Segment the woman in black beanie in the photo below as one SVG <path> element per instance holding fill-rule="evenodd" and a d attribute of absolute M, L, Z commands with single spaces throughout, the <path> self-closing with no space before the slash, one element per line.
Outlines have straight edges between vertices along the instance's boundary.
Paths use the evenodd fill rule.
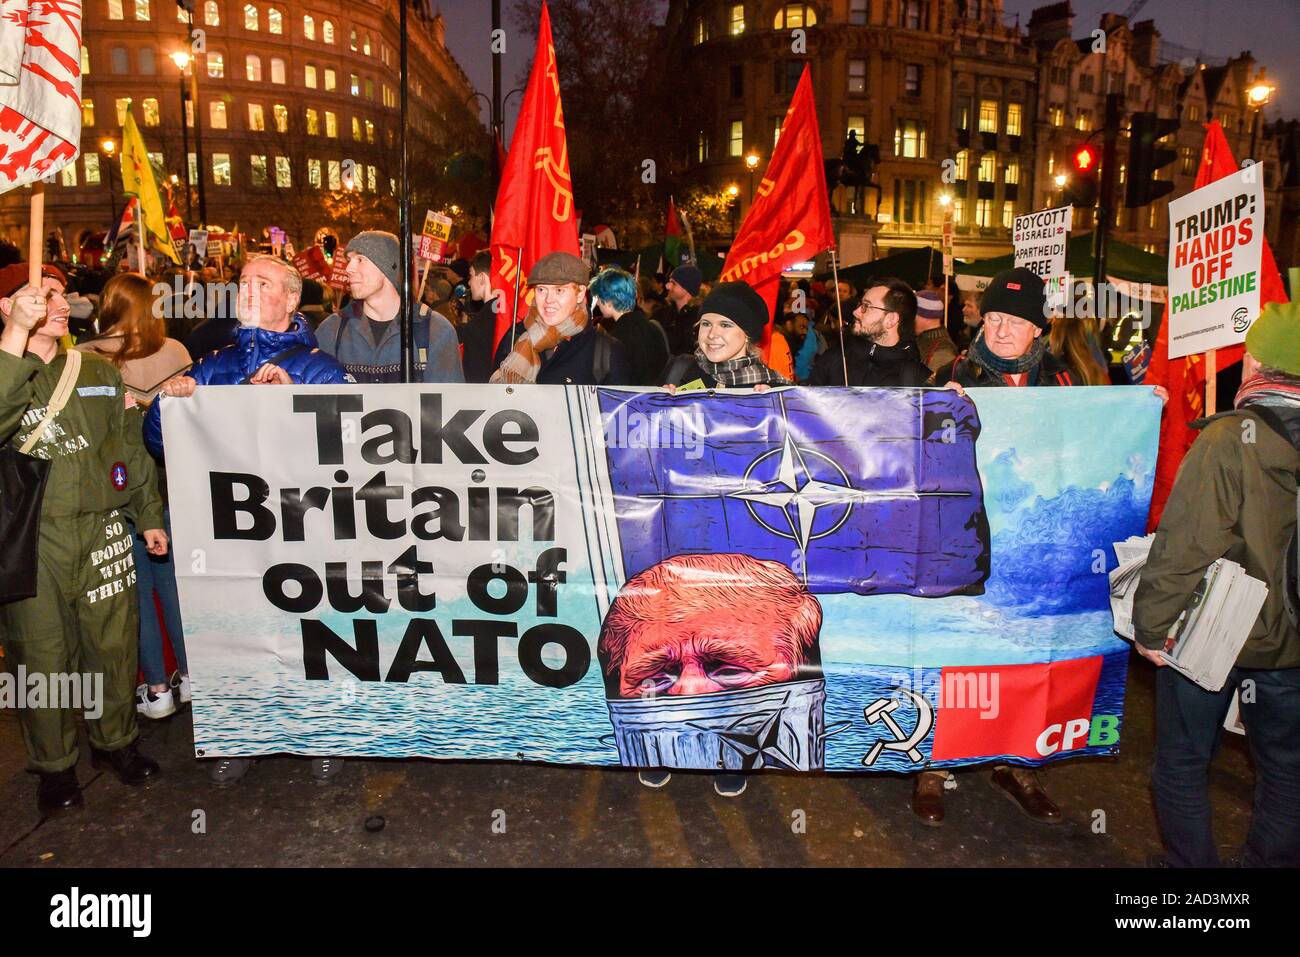
<path fill-rule="evenodd" d="M 677 356 L 669 362 L 662 375 L 663 382 L 669 390 L 698 381 L 706 388 L 736 388 L 753 386 L 758 392 L 775 385 L 794 385 L 790 381 L 763 362 L 758 346 L 769 319 L 766 303 L 748 283 L 740 281 L 718 283 L 700 305 L 700 318 L 697 324 L 696 348 L 693 354 Z"/>

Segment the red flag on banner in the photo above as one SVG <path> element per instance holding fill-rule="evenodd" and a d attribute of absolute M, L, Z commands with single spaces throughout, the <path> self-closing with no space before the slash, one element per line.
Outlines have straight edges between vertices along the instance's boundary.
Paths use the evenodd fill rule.
<path fill-rule="evenodd" d="M 817 121 L 809 66 L 805 67 L 781 128 L 779 140 L 745 219 L 724 263 L 721 281 L 745 280 L 758 291 L 768 305 L 769 323 L 762 341 L 765 357 L 771 351 L 772 321 L 781 273 L 791 265 L 808 260 L 835 245 L 826 186 L 820 133 Z"/>
<path fill-rule="evenodd" d="M 492 256 L 491 287 L 499 293 L 503 308 L 498 312 L 494 343 L 499 343 L 514 325 L 514 283 L 525 283 L 528 271 L 537 260 L 550 252 L 561 251 L 579 255 L 580 251 L 556 61 L 548 7 L 543 2 L 535 56 L 496 199 L 490 245 Z"/>
<path fill-rule="evenodd" d="M 82 4 L 79 0 L 0 0 L 0 193 L 51 175 L 76 160 L 81 137 L 81 34 Z"/>
<path fill-rule="evenodd" d="M 1168 358 L 1169 309 L 1166 303 L 1150 365 L 1142 384 L 1164 386 L 1169 394 L 1161 424 L 1159 452 L 1147 530 L 1154 530 L 1159 521 L 1182 460 L 1197 435 L 1188 424 L 1204 414 L 1204 394 L 1206 379 L 1205 355 L 1199 354 L 1173 359 Z M 1218 121 L 1212 121 L 1207 127 L 1194 190 L 1240 171 Z M 1289 301 L 1270 246 L 1265 238 L 1263 242 L 1260 275 L 1260 307 L 1272 301 Z M 1244 351 L 1242 344 L 1216 350 L 1216 368 L 1220 370 L 1240 361 Z M 1233 397 L 1222 397 L 1221 405 L 1229 406 Z"/>

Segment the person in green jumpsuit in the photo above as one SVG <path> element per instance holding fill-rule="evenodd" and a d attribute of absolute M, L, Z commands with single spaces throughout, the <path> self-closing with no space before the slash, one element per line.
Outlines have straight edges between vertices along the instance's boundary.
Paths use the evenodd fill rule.
<path fill-rule="evenodd" d="M 132 408 L 119 373 L 107 362 L 86 354 L 68 403 L 29 452 L 51 462 L 39 528 L 37 594 L 29 599 L 0 604 L 0 640 L 6 668 L 16 675 L 45 675 L 48 689 L 70 686 L 60 675 L 76 676 L 81 688 L 94 766 L 109 766 L 125 784 L 142 785 L 159 773 L 158 765 L 139 751 L 134 695 L 138 668 L 138 611 L 128 518 L 142 533 L 151 554 L 164 555 L 168 547 L 153 461 L 143 447 L 140 413 Z M 27 265 L 0 269 L 0 440 L 18 449 L 40 423 L 67 361 L 59 340 L 67 334 L 68 305 L 63 274 L 47 266 L 39 290 L 26 283 Z M 30 768 L 41 777 L 36 803 L 44 815 L 82 805 L 75 769 L 79 751 L 72 707 L 51 695 L 37 706 L 19 708 L 20 722 Z"/>

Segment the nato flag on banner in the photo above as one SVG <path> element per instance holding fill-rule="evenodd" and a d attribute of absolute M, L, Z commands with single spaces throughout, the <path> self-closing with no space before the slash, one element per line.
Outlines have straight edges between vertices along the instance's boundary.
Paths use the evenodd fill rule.
<path fill-rule="evenodd" d="M 757 394 L 690 393 L 672 394 L 598 389 L 624 573 L 629 578 L 663 559 L 677 554 L 734 552 L 784 563 L 815 593 L 904 594 L 925 597 L 981 593 L 989 571 L 989 532 L 974 449 L 980 428 L 974 404 L 951 391 L 912 389 L 783 389 Z"/>

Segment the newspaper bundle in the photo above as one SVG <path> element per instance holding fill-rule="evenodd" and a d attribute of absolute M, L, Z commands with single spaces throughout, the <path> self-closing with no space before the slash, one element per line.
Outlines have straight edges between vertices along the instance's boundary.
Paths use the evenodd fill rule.
<path fill-rule="evenodd" d="M 1211 565 L 1170 632 L 1167 648 L 1159 653 L 1166 663 L 1205 689 L 1216 692 L 1222 689 L 1232 668 L 1254 625 L 1268 592 L 1267 584 L 1247 574 L 1238 563 L 1222 557 Z M 1133 601 L 1154 535 L 1132 538 L 1113 544 L 1119 565 L 1110 574 L 1111 605 L 1116 633 L 1130 640 L 1134 640 Z"/>

